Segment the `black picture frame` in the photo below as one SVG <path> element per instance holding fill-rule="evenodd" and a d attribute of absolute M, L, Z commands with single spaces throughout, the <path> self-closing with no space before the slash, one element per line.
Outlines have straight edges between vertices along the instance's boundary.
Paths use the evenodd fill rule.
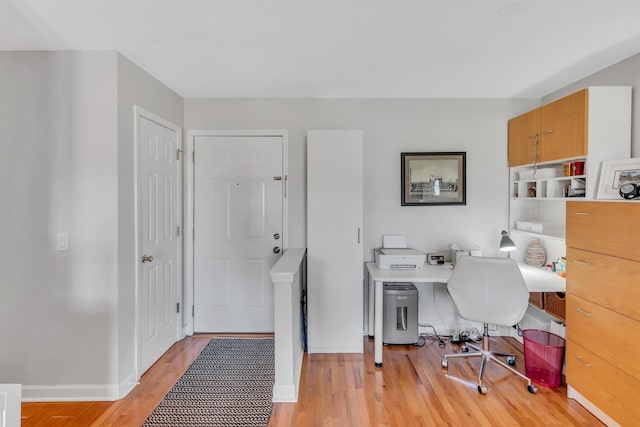
<path fill-rule="evenodd" d="M 466 205 L 466 152 L 402 152 L 401 157 L 401 206 L 452 205 Z"/>

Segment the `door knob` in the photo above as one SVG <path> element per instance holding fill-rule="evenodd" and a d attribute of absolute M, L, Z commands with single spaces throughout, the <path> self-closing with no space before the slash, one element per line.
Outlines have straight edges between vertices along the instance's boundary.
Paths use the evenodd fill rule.
<path fill-rule="evenodd" d="M 153 262 L 153 256 L 143 255 L 142 258 L 142 263 L 151 262 Z"/>
<path fill-rule="evenodd" d="M 273 253 L 276 254 L 280 253 L 281 250 L 280 247 L 275 246 L 274 248 L 273 246 Z"/>
<path fill-rule="evenodd" d="M 277 240 L 281 237 L 280 236 L 279 233 L 275 233 L 273 236 L 274 239 Z"/>

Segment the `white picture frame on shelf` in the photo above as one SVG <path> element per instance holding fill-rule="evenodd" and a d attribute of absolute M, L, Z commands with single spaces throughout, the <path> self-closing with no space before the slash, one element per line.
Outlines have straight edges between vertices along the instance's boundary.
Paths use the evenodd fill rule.
<path fill-rule="evenodd" d="M 622 199 L 619 193 L 620 187 L 625 184 L 632 183 L 640 185 L 640 158 L 632 158 L 630 159 L 603 161 L 600 176 L 599 184 L 596 198 L 609 200 Z"/>

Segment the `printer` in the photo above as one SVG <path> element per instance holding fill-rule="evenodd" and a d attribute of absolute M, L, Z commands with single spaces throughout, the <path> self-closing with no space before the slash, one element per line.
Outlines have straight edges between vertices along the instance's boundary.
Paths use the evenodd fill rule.
<path fill-rule="evenodd" d="M 403 235 L 383 235 L 383 247 L 375 249 L 375 261 L 378 268 L 383 269 L 421 269 L 426 261 L 426 254 L 418 250 L 406 247 L 406 237 Z"/>

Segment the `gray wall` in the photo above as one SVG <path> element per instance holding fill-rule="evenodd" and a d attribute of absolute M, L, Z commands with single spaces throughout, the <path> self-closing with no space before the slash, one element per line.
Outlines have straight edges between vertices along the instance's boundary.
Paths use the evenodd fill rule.
<path fill-rule="evenodd" d="M 26 385 L 24 395 L 30 395 L 29 386 L 38 386 L 41 391 L 49 386 L 73 384 L 111 384 L 117 381 L 112 367 L 115 353 L 115 320 L 117 273 L 117 165 L 116 68 L 115 53 L 42 53 L 4 53 L 0 55 L 0 120 L 3 140 L 0 157 L 1 201 L 0 221 L 4 226 L 0 257 L 2 264 L 2 285 L 0 289 L 0 326 L 2 341 L 0 382 L 16 382 Z M 69 252 L 57 252 L 55 248 L 57 232 L 70 233 Z"/>
<path fill-rule="evenodd" d="M 135 375 L 135 280 L 133 194 L 133 103 L 183 126 L 183 103 L 180 97 L 126 59 L 113 52 L 0 52 L 0 127 L 3 139 L 0 149 L 1 200 L 0 221 L 5 227 L 0 250 L 2 281 L 0 288 L 0 338 L 3 345 L 0 355 L 0 383 L 22 383 L 24 398 L 92 397 L 97 398 L 117 397 L 131 385 Z M 55 248 L 57 232 L 69 232 L 69 252 L 58 252 Z"/>

